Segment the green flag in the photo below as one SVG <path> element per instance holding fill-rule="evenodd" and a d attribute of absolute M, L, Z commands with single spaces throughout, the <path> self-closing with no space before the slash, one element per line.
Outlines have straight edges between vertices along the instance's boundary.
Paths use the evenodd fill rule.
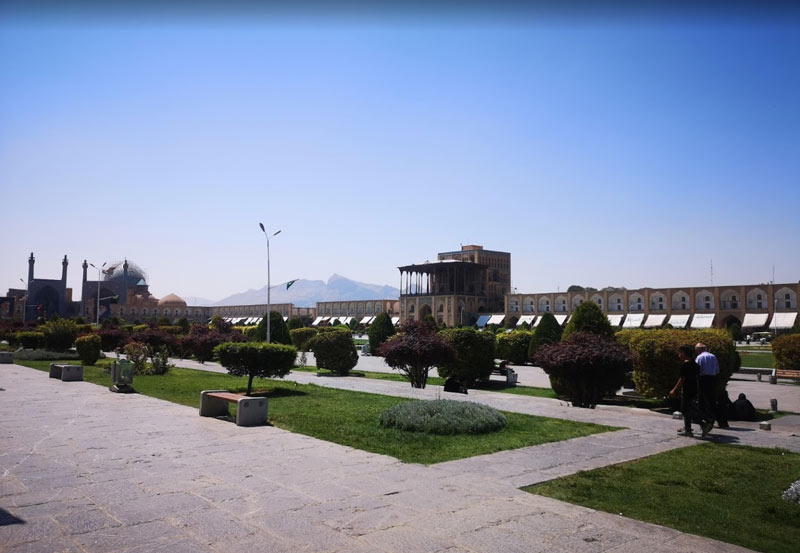
<path fill-rule="evenodd" d="M 294 279 L 296 280 L 292 280 L 286 283 L 286 288 L 287 290 L 298 280 L 300 279 Z"/>

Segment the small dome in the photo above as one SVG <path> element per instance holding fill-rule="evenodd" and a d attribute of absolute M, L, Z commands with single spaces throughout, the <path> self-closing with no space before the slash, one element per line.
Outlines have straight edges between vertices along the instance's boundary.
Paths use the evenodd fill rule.
<path fill-rule="evenodd" d="M 186 307 L 186 303 L 183 299 L 178 296 L 174 294 L 170 294 L 158 300 L 158 306 L 169 306 Z"/>

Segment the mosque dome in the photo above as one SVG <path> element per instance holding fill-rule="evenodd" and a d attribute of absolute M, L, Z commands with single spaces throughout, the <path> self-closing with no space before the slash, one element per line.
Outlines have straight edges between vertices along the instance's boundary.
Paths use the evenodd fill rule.
<path fill-rule="evenodd" d="M 165 296 L 158 301 L 158 307 L 186 307 L 186 303 L 183 299 L 178 296 L 174 294 L 169 294 Z"/>
<path fill-rule="evenodd" d="M 147 284 L 147 277 L 144 271 L 134 263 L 126 261 L 111 263 L 108 268 L 104 270 L 104 281 L 122 284 L 124 275 L 124 266 L 127 265 L 127 283 L 128 287 Z"/>

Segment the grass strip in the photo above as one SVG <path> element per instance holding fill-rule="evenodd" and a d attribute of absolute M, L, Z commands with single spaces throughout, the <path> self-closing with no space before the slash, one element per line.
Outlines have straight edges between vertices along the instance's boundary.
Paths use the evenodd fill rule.
<path fill-rule="evenodd" d="M 795 553 L 800 542 L 800 506 L 791 504 L 780 497 L 792 482 L 800 478 L 800 454 L 783 450 L 708 443 L 658 454 L 644 459 L 585 472 L 524 488 L 528 492 L 545 496 L 719 540 L 767 553 Z"/>
<path fill-rule="evenodd" d="M 478 435 L 439 436 L 380 427 L 377 420 L 381 412 L 408 399 L 274 380 L 259 380 L 257 386 L 264 388 L 269 399 L 269 421 L 280 428 L 363 450 L 391 456 L 408 463 L 430 464 L 574 438 L 619 429 L 613 427 L 505 412 L 509 424 L 502 430 L 494 433 Z M 199 404 L 200 392 L 205 389 L 225 389 L 234 392 L 245 392 L 247 378 L 183 368 L 173 368 L 168 374 L 155 376 L 136 375 L 132 386 L 141 394 L 196 408 Z M 110 377 L 99 366 L 84 366 L 84 380 L 103 386 L 110 386 Z M 22 361 L 17 364 L 44 371 L 49 370 L 49 361 Z"/>
<path fill-rule="evenodd" d="M 752 368 L 772 368 L 775 366 L 774 361 L 774 355 L 770 352 L 748 352 L 740 352 L 741 362 L 741 367 Z"/>

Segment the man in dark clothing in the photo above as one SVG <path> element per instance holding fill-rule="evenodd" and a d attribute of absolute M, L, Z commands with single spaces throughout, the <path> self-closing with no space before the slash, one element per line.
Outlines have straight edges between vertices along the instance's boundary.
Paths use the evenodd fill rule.
<path fill-rule="evenodd" d="M 740 393 L 737 400 L 733 404 L 733 410 L 737 420 L 752 421 L 756 421 L 756 412 L 752 403 L 746 398 L 745 394 Z"/>
<path fill-rule="evenodd" d="M 681 391 L 681 410 L 684 420 L 684 427 L 678 430 L 678 434 L 689 437 L 693 436 L 692 425 L 693 420 L 700 424 L 702 432 L 702 437 L 706 437 L 713 427 L 713 419 L 709 419 L 706 413 L 702 412 L 697 406 L 698 382 L 700 368 L 694 360 L 693 355 L 693 349 L 691 345 L 684 345 L 679 348 L 678 355 L 682 362 L 680 370 L 680 376 L 670 393 L 671 398 Z"/>

